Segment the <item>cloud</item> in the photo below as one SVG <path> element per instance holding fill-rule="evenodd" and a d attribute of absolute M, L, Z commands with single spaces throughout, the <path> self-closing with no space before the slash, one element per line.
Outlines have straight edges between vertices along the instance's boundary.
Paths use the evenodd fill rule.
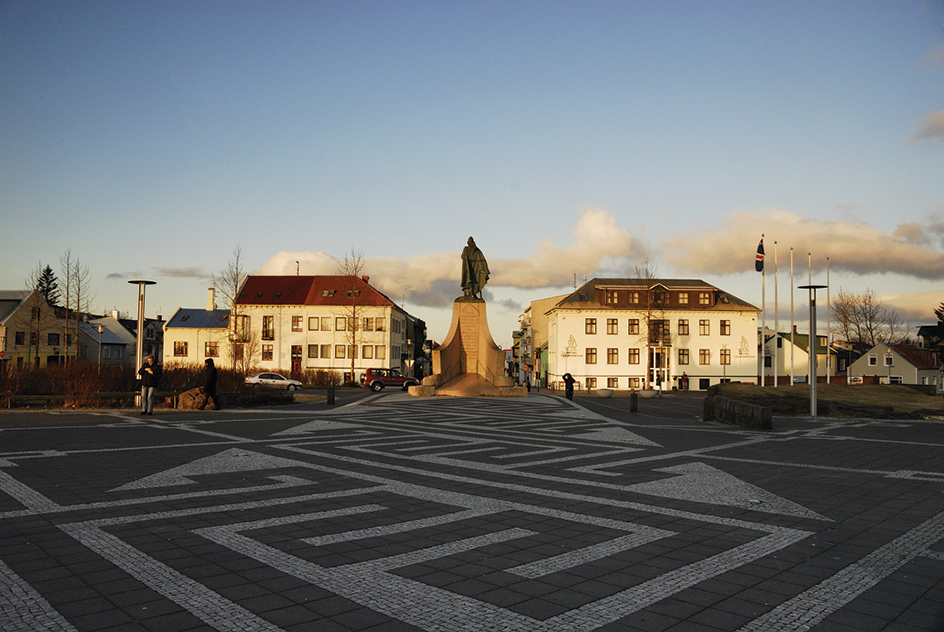
<path fill-rule="evenodd" d="M 155 269 L 156 274 L 160 276 L 174 278 L 185 278 L 208 279 L 212 277 L 212 275 L 205 272 L 202 269 L 193 267 L 177 268 L 170 268 L 160 267 Z"/>
<path fill-rule="evenodd" d="M 106 279 L 121 279 L 125 278 L 126 275 L 125 275 L 121 273 L 111 273 L 106 276 Z"/>
<path fill-rule="evenodd" d="M 921 63 L 922 65 L 931 67 L 936 66 L 944 66 L 944 44 L 941 44 L 927 52 L 922 58 Z"/>
<path fill-rule="evenodd" d="M 699 274 L 734 274 L 752 270 L 757 243 L 762 233 L 766 235 L 765 242 L 768 267 L 774 263 L 774 241 L 778 242 L 780 265 L 789 262 L 789 248 L 794 247 L 794 256 L 802 261 L 810 251 L 815 255 L 814 267 L 822 268 L 829 256 L 831 269 L 859 275 L 892 273 L 914 278 L 932 280 L 944 280 L 944 254 L 930 250 L 918 234 L 923 227 L 903 223 L 894 234 L 885 233 L 866 224 L 843 221 L 829 221 L 803 218 L 790 212 L 768 208 L 753 212 L 741 210 L 733 211 L 714 229 L 703 228 L 680 232 L 664 240 L 661 246 L 665 262 L 681 272 Z M 944 234 L 944 225 L 939 214 L 931 214 L 923 230 L 939 238 Z"/>
<path fill-rule="evenodd" d="M 528 289 L 569 286 L 574 274 L 591 275 L 601 267 L 618 265 L 622 261 L 649 255 L 647 246 L 634 238 L 626 228 L 619 227 L 614 216 L 605 210 L 587 207 L 583 209 L 573 233 L 576 242 L 568 246 L 560 246 L 547 239 L 527 258 L 502 258 L 489 256 L 487 243 L 480 242 L 490 268 L 489 286 Z M 407 259 L 393 258 L 375 258 L 365 260 L 364 273 L 370 276 L 370 283 L 396 302 L 405 299 L 409 304 L 430 307 L 446 307 L 461 294 L 460 281 L 461 264 L 459 252 L 427 254 Z M 282 251 L 276 254 L 255 273 L 266 275 L 290 275 L 298 272 L 303 275 L 338 274 L 338 259 L 326 253 Z M 511 303 L 504 306 L 512 309 Z"/>
<path fill-rule="evenodd" d="M 896 309 L 906 322 L 918 324 L 936 324 L 937 318 L 933 311 L 944 302 L 944 289 L 924 292 L 912 292 L 900 294 L 888 294 L 877 297 L 888 306 Z"/>
<path fill-rule="evenodd" d="M 935 139 L 944 143 L 944 110 L 930 113 L 920 122 L 918 129 L 911 139 L 911 142 L 916 142 L 927 139 Z"/>

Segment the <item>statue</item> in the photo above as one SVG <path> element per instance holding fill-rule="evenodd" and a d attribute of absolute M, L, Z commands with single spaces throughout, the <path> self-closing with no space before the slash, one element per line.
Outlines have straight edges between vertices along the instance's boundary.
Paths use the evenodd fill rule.
<path fill-rule="evenodd" d="M 462 261 L 461 287 L 466 298 L 482 298 L 482 290 L 489 279 L 489 271 L 486 259 L 481 251 L 476 245 L 471 235 L 468 240 L 468 245 L 463 249 L 461 257 Z"/>

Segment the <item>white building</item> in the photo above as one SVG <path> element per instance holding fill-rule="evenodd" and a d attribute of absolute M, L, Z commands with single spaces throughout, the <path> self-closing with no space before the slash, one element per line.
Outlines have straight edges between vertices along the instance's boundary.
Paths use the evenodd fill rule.
<path fill-rule="evenodd" d="M 766 384 L 773 385 L 775 380 L 779 384 L 790 384 L 791 378 L 797 382 L 809 383 L 810 335 L 796 332 L 776 332 L 768 327 L 764 332 L 765 347 L 764 370 Z M 838 368 L 835 351 L 827 348 L 827 336 L 817 336 L 815 345 L 817 378 L 825 378 L 829 371 L 836 376 Z"/>
<path fill-rule="evenodd" d="M 353 362 L 355 378 L 367 368 L 395 368 L 409 374 L 415 358 L 414 347 L 422 345 L 424 322 L 412 317 L 368 283 L 367 277 L 339 276 L 248 276 L 241 287 L 236 302 L 236 323 L 232 323 L 244 348 L 253 355 L 251 365 L 264 370 L 298 374 L 308 369 L 332 369 L 349 376 Z M 222 366 L 229 366 L 233 360 L 228 345 L 231 311 L 215 309 L 215 300 L 211 289 L 206 310 L 179 309 L 168 321 L 164 331 L 164 361 L 202 364 L 206 357 L 221 358 Z"/>
<path fill-rule="evenodd" d="M 902 384 L 919 385 L 937 385 L 942 371 L 942 358 L 938 350 L 921 348 L 910 344 L 899 343 L 897 344 L 880 344 L 875 346 L 852 364 L 850 368 L 850 376 L 857 383 Z"/>
<path fill-rule="evenodd" d="M 601 388 L 628 389 L 681 387 L 685 376 L 690 390 L 702 390 L 723 381 L 757 382 L 759 372 L 757 319 L 760 309 L 701 280 L 671 279 L 604 278 L 591 280 L 559 301 L 546 312 L 548 332 L 548 386 L 562 388 L 562 376 L 569 372 L 578 381 L 578 388 Z"/>

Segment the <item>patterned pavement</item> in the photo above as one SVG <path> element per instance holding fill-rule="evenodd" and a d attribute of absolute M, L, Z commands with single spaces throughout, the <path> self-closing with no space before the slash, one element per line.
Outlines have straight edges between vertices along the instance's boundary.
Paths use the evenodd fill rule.
<path fill-rule="evenodd" d="M 122 412 L 0 413 L 0 630 L 434 631 L 593 631 L 944 630 L 944 421 L 892 421 L 775 418 L 775 431 L 753 431 L 699 421 L 702 399 L 679 395 L 640 402 L 641 413 L 629 414 L 627 399 L 578 398 L 577 404 L 534 392 L 526 399 L 417 399 L 386 392 L 337 409 L 318 405 L 210 412 L 159 411 L 153 418 Z"/>

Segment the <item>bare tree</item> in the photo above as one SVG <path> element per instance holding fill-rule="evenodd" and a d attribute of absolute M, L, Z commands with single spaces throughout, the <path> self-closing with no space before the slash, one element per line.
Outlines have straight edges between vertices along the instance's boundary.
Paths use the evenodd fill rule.
<path fill-rule="evenodd" d="M 249 316 L 243 314 L 239 302 L 240 292 L 247 276 L 244 271 L 241 247 L 237 245 L 234 249 L 226 268 L 218 275 L 213 275 L 214 286 L 230 311 L 229 321 L 227 331 L 228 352 L 233 370 L 241 374 L 247 374 L 254 364 L 254 358 L 258 350 L 258 343 L 252 337 Z"/>
<path fill-rule="evenodd" d="M 358 349 L 359 333 L 362 329 L 361 324 L 364 308 L 364 299 L 361 295 L 358 280 L 365 268 L 365 260 L 361 251 L 357 251 L 352 247 L 342 260 L 338 260 L 338 273 L 346 278 L 346 284 L 345 303 L 341 313 L 346 320 L 346 329 L 345 333 L 351 364 L 351 381 L 356 383 L 356 362 L 358 358 Z"/>
<path fill-rule="evenodd" d="M 831 302 L 831 315 L 836 323 L 832 331 L 849 342 L 866 344 L 873 346 L 880 344 L 892 344 L 900 342 L 907 337 L 907 331 L 901 315 L 895 310 L 885 305 L 872 289 L 868 289 L 862 294 L 854 294 L 840 288 L 836 299 Z"/>
<path fill-rule="evenodd" d="M 67 249 L 60 258 L 61 271 L 64 280 L 63 329 L 65 336 L 66 351 L 65 356 L 68 363 L 68 344 L 71 339 L 73 347 L 73 357 L 77 360 L 79 356 L 80 338 L 80 326 L 83 312 L 88 312 L 91 300 L 90 293 L 90 273 L 88 267 L 82 265 L 80 259 L 72 257 L 71 249 Z"/>
<path fill-rule="evenodd" d="M 640 327 L 640 336 L 645 342 L 646 364 L 645 389 L 651 388 L 651 377 L 653 369 L 653 349 L 658 349 L 663 356 L 663 360 L 661 364 L 665 364 L 664 357 L 664 345 L 669 334 L 664 317 L 664 300 L 660 301 L 659 296 L 653 289 L 658 277 L 658 265 L 647 257 L 633 267 L 634 276 L 641 286 L 639 310 L 644 316 L 644 327 Z"/>

